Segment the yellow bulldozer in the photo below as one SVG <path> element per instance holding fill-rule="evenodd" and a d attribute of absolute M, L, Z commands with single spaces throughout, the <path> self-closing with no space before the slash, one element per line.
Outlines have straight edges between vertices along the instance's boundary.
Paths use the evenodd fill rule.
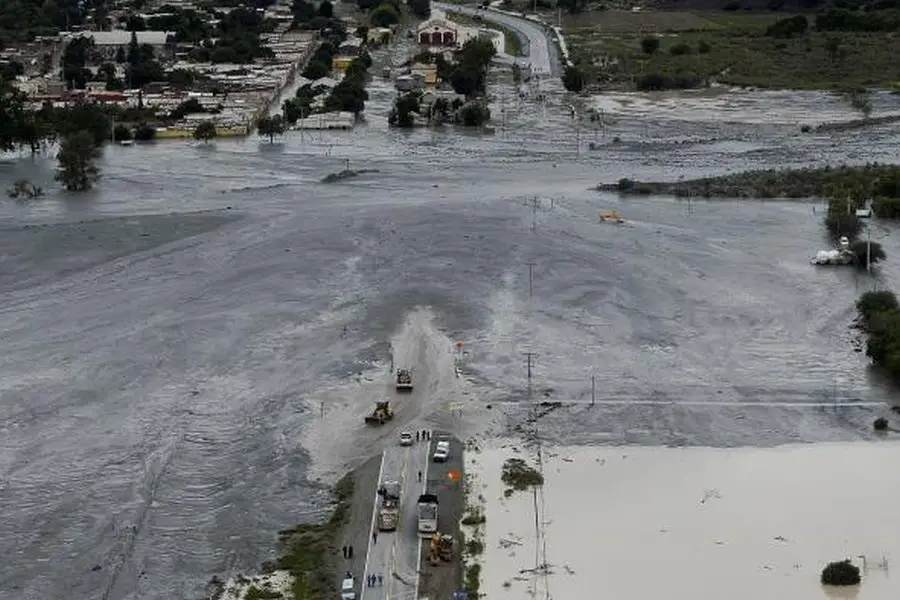
<path fill-rule="evenodd" d="M 381 425 L 393 419 L 394 414 L 392 409 L 391 409 L 389 401 L 377 401 L 374 411 L 365 417 L 365 424 Z"/>
<path fill-rule="evenodd" d="M 451 535 L 443 535 L 439 533 L 435 533 L 431 538 L 429 548 L 428 561 L 431 566 L 437 566 L 444 562 L 449 562 L 453 560 L 454 540 Z"/>

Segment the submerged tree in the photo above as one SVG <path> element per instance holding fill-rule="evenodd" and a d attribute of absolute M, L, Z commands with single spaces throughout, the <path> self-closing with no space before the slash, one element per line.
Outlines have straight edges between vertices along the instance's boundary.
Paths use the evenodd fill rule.
<path fill-rule="evenodd" d="M 70 191 L 85 191 L 90 189 L 99 178 L 100 172 L 94 161 L 100 158 L 101 152 L 100 148 L 95 142 L 94 136 L 88 131 L 83 130 L 71 134 L 63 138 L 58 156 L 59 168 L 55 178 L 59 181 Z"/>
<path fill-rule="evenodd" d="M 259 135 L 264 136 L 268 136 L 271 144 L 274 140 L 274 136 L 281 135 L 285 132 L 285 123 L 283 117 L 279 114 L 272 116 L 265 116 L 260 118 L 257 123 L 257 127 Z"/>
<path fill-rule="evenodd" d="M 197 140 L 201 140 L 207 143 L 212 139 L 216 137 L 218 133 L 215 124 L 211 121 L 203 121 L 197 125 L 193 133 L 193 137 Z"/>
<path fill-rule="evenodd" d="M 854 565 L 848 560 L 829 563 L 822 572 L 821 577 L 821 582 L 823 585 L 844 586 L 850 586 L 859 584 L 861 580 L 860 569 Z"/>

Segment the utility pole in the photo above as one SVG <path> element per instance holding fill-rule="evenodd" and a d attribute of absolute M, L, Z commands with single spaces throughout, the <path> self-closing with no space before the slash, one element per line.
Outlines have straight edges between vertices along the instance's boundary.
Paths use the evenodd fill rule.
<path fill-rule="evenodd" d="M 532 360 L 534 356 L 535 356 L 533 352 L 525 352 L 527 359 L 527 395 L 529 402 L 532 397 Z"/>
<path fill-rule="evenodd" d="M 532 262 L 527 262 L 528 270 L 528 284 L 529 300 L 531 300 L 533 295 L 533 269 L 536 263 Z"/>
<path fill-rule="evenodd" d="M 871 229 L 867 226 L 867 246 L 866 261 L 867 259 L 866 265 L 868 274 L 871 276 Z"/>
<path fill-rule="evenodd" d="M 536 232 L 536 217 L 538 208 L 540 203 L 539 202 L 539 198 L 535 197 L 531 199 L 533 217 L 532 222 L 532 226 L 531 228 L 532 232 Z"/>

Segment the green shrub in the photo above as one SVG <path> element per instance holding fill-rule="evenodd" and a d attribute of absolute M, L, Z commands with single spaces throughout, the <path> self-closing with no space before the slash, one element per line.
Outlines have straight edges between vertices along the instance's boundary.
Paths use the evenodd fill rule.
<path fill-rule="evenodd" d="M 856 308 L 864 322 L 869 322 L 875 314 L 897 310 L 900 306 L 894 293 L 890 291 L 885 290 L 883 291 L 873 291 L 864 293 L 856 303 Z"/>
<path fill-rule="evenodd" d="M 842 561 L 829 563 L 823 570 L 821 576 L 821 582 L 823 585 L 844 586 L 850 586 L 859 584 L 861 580 L 860 570 L 847 559 Z"/>

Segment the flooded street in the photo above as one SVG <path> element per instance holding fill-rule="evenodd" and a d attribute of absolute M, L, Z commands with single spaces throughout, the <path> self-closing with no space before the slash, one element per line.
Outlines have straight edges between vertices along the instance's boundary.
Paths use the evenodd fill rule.
<path fill-rule="evenodd" d="M 620 198 L 591 191 L 593 185 L 622 178 L 666 180 L 749 169 L 846 162 L 896 161 L 899 146 L 894 127 L 801 136 L 795 119 L 729 118 L 725 124 L 716 108 L 659 107 L 606 99 L 604 129 L 575 124 L 564 108 L 558 80 L 546 81 L 547 103 L 518 99 L 506 75 L 493 85 L 494 136 L 456 130 L 389 131 L 386 118 L 394 92 L 386 80 L 372 81 L 366 124 L 348 132 L 292 132 L 274 144 L 254 139 L 197 144 L 177 142 L 106 149 L 97 191 L 78 197 L 55 191 L 52 158 L 6 158 L 0 165 L 3 186 L 24 177 L 53 192 L 33 204 L 0 203 L 0 325 L 5 347 L 0 359 L 0 548 L 11 558 L 0 565 L 0 597 L 43 600 L 67 597 L 110 600 L 196 598 L 211 575 L 252 570 L 275 553 L 275 531 L 321 514 L 328 489 L 307 477 L 310 458 L 300 441 L 323 439 L 314 432 L 320 413 L 360 412 L 378 390 L 345 385 L 388 370 L 392 339 L 401 329 L 430 342 L 424 353 L 442 360 L 441 344 L 464 340 L 471 403 L 495 402 L 490 426 L 515 426 L 524 414 L 512 405 L 526 395 L 526 352 L 534 352 L 534 389 L 548 400 L 589 400 L 593 373 L 599 397 L 613 404 L 561 408 L 542 421 L 549 438 L 569 442 L 735 446 L 869 438 L 878 407 L 821 407 L 821 403 L 885 402 L 892 394 L 869 376 L 848 332 L 857 296 L 873 282 L 846 271 L 812 269 L 807 259 L 825 244 L 820 212 L 802 202 L 678 202 L 665 198 Z M 821 99 L 808 94 L 762 98 L 771 114 L 817 113 Z M 900 236 L 885 237 L 884 286 L 900 280 Z M 349 166 L 377 171 L 335 184 L 320 180 Z M 597 211 L 616 208 L 629 220 L 622 227 L 598 222 Z M 443 397 L 428 408 L 447 411 Z"/>

